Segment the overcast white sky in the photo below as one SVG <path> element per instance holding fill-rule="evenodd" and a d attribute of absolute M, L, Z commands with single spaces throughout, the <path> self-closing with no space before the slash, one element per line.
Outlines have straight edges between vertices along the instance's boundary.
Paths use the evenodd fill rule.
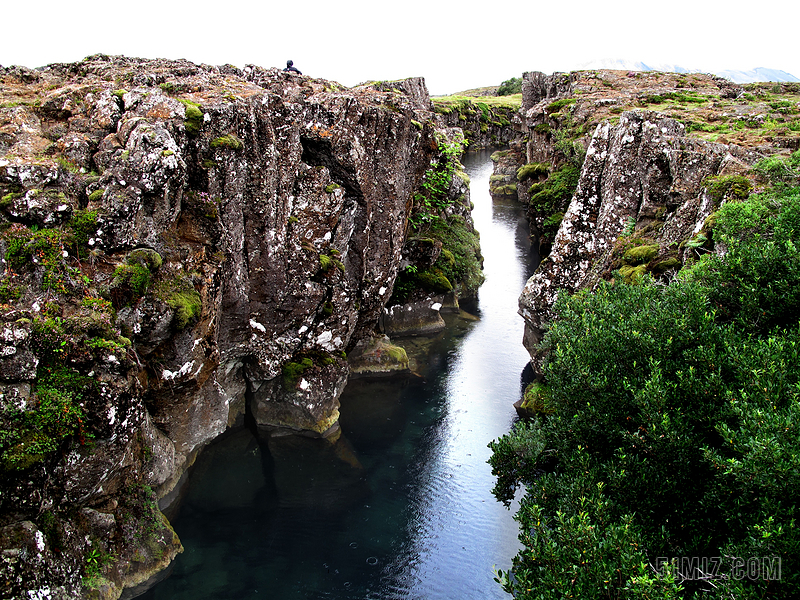
<path fill-rule="evenodd" d="M 373 0 L 250 2 L 228 0 L 209 3 L 199 0 L 156 0 L 122 1 L 6 0 L 0 12 L 4 25 L 0 41 L 0 65 L 42 66 L 50 63 L 78 61 L 94 52 L 152 58 L 184 58 L 196 63 L 274 66 L 283 67 L 290 57 L 304 74 L 330 79 L 349 86 L 368 80 L 424 76 L 431 94 L 446 94 L 478 86 L 495 85 L 528 71 L 568 71 L 597 58 L 621 58 L 653 65 L 668 64 L 708 71 L 762 67 L 784 70 L 800 78 L 800 55 L 792 34 L 776 32 L 774 15 L 759 16 L 759 9 L 750 3 L 746 10 L 728 2 L 701 0 L 676 0 L 652 4 L 637 0 L 533 0 L 523 4 L 516 0 L 496 0 L 480 3 L 427 0 L 402 0 L 391 4 Z"/>

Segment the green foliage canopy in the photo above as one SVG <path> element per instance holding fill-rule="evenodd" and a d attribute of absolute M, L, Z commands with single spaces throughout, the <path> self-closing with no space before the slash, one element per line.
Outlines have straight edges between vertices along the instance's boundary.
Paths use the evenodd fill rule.
<path fill-rule="evenodd" d="M 800 538 L 797 521 L 800 504 L 800 259 L 796 246 L 800 234 L 800 188 L 785 187 L 725 205 L 714 217 L 714 237 L 729 246 L 725 256 L 707 255 L 667 286 L 645 278 L 639 286 L 602 284 L 595 292 L 560 297 L 541 349 L 549 353 L 544 370 L 553 413 L 540 416 L 490 444 L 498 499 L 508 503 L 521 485 L 526 491 L 517 515 L 524 547 L 514 560 L 512 574 L 498 572 L 498 581 L 518 598 L 792 598 L 800 594 Z M 724 557 L 717 576 L 704 581 L 696 576 L 685 579 L 676 567 L 657 570 L 657 557 Z M 752 578 L 731 576 L 736 557 L 781 560 L 781 580 L 763 568 Z"/>

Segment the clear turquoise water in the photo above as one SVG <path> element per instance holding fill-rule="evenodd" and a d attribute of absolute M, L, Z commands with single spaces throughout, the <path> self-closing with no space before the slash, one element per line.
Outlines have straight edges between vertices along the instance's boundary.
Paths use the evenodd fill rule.
<path fill-rule="evenodd" d="M 506 570 L 518 548 L 517 527 L 511 512 L 493 499 L 488 442 L 508 431 L 516 417 L 512 404 L 520 395 L 522 373 L 529 357 L 521 344 L 522 320 L 516 313 L 519 294 L 534 265 L 522 208 L 516 203 L 493 203 L 487 188 L 492 165 L 486 152 L 466 156 L 476 225 L 481 234 L 486 281 L 472 310 L 478 321 L 449 316 L 447 331 L 424 342 L 429 346 L 415 378 L 351 381 L 341 399 L 342 435 L 337 442 L 290 437 L 260 442 L 247 430 L 236 432 L 211 445 L 196 461 L 179 514 L 172 521 L 185 547 L 168 578 L 142 597 L 153 600 L 256 599 L 509 599 L 493 580 L 493 566 Z M 422 340 L 407 340 L 411 352 Z"/>

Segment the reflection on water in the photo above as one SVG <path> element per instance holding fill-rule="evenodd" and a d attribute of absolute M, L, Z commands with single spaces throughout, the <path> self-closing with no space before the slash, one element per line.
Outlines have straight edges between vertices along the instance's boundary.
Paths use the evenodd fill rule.
<path fill-rule="evenodd" d="M 464 161 L 472 181 L 473 215 L 480 233 L 487 280 L 474 309 L 480 321 L 445 315 L 449 329 L 431 338 L 397 341 L 419 357 L 417 378 L 350 381 L 341 399 L 341 436 L 331 441 L 288 437 L 258 441 L 247 429 L 234 433 L 209 447 L 198 459 L 174 525 L 185 546 L 170 577 L 144 596 L 153 600 L 366 598 L 463 599 L 508 598 L 493 580 L 492 566 L 507 568 L 518 547 L 517 528 L 510 512 L 493 499 L 488 442 L 509 430 L 515 416 L 512 404 L 520 395 L 520 375 L 529 358 L 521 344 L 522 322 L 517 313 L 517 298 L 532 267 L 524 214 L 518 203 L 492 203 L 487 187 L 492 165 L 487 153 L 468 155 Z"/>

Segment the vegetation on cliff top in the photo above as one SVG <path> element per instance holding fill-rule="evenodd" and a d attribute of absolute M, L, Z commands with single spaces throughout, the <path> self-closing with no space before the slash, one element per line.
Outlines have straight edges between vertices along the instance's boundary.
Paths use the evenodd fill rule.
<path fill-rule="evenodd" d="M 597 290 L 558 298 L 556 317 L 544 339 L 547 410 L 491 444 L 496 496 L 508 504 L 520 484 L 527 490 L 517 514 L 524 548 L 514 559 L 513 574 L 498 572 L 498 581 L 518 598 L 793 598 L 800 592 L 800 531 L 797 520 L 800 503 L 800 253 L 800 187 L 796 187 L 800 152 L 787 159 L 772 159 L 773 188 L 745 199 L 733 198 L 714 215 L 713 237 L 728 247 L 726 255 L 707 254 L 666 286 L 643 277 L 638 285 L 602 283 Z M 631 261 L 646 260 L 647 249 L 639 248 Z"/>
<path fill-rule="evenodd" d="M 653 72 L 632 73 L 621 71 L 591 70 L 576 72 L 572 98 L 577 105 L 572 112 L 589 133 L 605 119 L 615 122 L 623 111 L 642 109 L 658 111 L 683 123 L 689 134 L 710 141 L 733 143 L 746 147 L 780 147 L 796 149 L 800 143 L 800 83 L 756 83 L 739 86 L 717 77 L 708 75 Z"/>

